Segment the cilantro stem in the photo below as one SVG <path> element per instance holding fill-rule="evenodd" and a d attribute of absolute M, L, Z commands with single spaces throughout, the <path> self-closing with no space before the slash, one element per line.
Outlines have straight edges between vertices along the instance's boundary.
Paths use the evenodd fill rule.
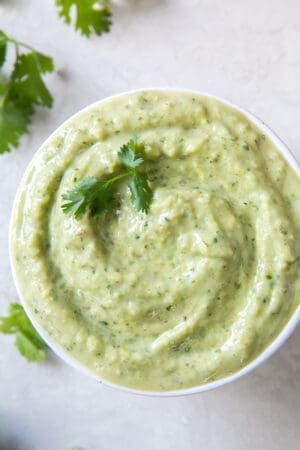
<path fill-rule="evenodd" d="M 15 45 L 16 51 L 16 53 L 18 57 L 19 53 L 18 47 L 23 47 L 33 52 L 34 53 L 36 53 L 35 49 L 29 45 L 21 41 L 19 41 L 10 36 L 6 34 L 5 35 L 6 37 L 8 42 L 10 42 Z"/>
<path fill-rule="evenodd" d="M 114 177 L 110 179 L 105 182 L 105 185 L 108 186 L 116 181 L 120 180 L 121 179 L 129 176 L 132 175 L 133 172 L 130 170 L 126 172 L 125 172 Z"/>

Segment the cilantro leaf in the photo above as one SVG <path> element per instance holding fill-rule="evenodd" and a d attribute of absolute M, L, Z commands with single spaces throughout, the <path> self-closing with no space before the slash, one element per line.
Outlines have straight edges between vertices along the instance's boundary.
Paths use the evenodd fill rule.
<path fill-rule="evenodd" d="M 45 358 L 45 351 L 41 349 L 35 344 L 33 342 L 26 334 L 20 331 L 16 333 L 16 335 L 15 344 L 21 355 L 25 357 L 29 362 L 39 362 L 44 360 Z"/>
<path fill-rule="evenodd" d="M 128 184 L 131 194 L 131 198 L 134 205 L 138 212 L 139 211 L 148 212 L 153 196 L 151 188 L 150 188 L 147 175 L 144 173 L 136 173 L 132 178 Z"/>
<path fill-rule="evenodd" d="M 63 200 L 66 200 L 66 203 L 63 203 L 62 206 L 63 212 L 70 215 L 74 215 L 76 219 L 80 219 L 86 211 L 91 201 L 94 194 L 95 188 L 98 184 L 98 180 L 93 177 L 88 177 L 82 181 L 77 184 L 73 190 L 66 193 L 62 196 Z"/>
<path fill-rule="evenodd" d="M 12 102 L 7 100 L 4 105 L 0 109 L 0 153 L 9 152 L 12 148 L 17 146 L 20 138 L 27 130 L 28 125 L 30 121 L 30 117 L 26 111 L 24 111 Z"/>
<path fill-rule="evenodd" d="M 39 53 L 39 57 L 34 51 L 29 53 L 20 55 L 17 58 L 14 69 L 12 73 L 12 80 L 10 92 L 11 96 L 17 104 L 23 107 L 32 106 L 33 104 L 51 107 L 53 102 L 53 99 L 45 84 L 42 79 L 41 74 L 52 69 L 53 71 L 53 65 L 51 58 L 45 57 Z"/>
<path fill-rule="evenodd" d="M 0 153 L 9 152 L 14 147 L 18 146 L 20 138 L 27 130 L 31 120 L 35 105 L 47 107 L 52 107 L 53 99 L 43 80 L 42 75 L 55 69 L 52 58 L 36 51 L 27 45 L 17 41 L 0 30 L 0 69 L 3 64 L 5 59 L 7 45 L 12 44 L 16 50 L 16 57 L 9 77 L 4 77 L 0 71 Z M 21 48 L 27 52 L 21 53 Z"/>
<path fill-rule="evenodd" d="M 46 73 L 50 73 L 54 71 L 55 67 L 54 68 L 54 63 L 52 58 L 39 52 L 35 52 L 35 55 L 37 59 L 37 63 L 41 73 L 43 74 Z"/>
<path fill-rule="evenodd" d="M 71 14 L 74 9 L 76 13 L 75 26 L 75 30 L 79 30 L 82 35 L 89 37 L 93 32 L 99 35 L 103 34 L 105 32 L 109 32 L 111 24 L 111 13 L 106 5 L 107 1 L 91 0 L 56 0 L 56 4 L 58 8 L 59 16 L 62 17 L 67 24 L 71 24 Z"/>
<path fill-rule="evenodd" d="M 112 201 L 113 199 L 111 190 L 109 186 L 93 177 L 88 177 L 77 184 L 73 190 L 62 195 L 63 200 L 67 201 L 61 205 L 63 212 L 74 216 L 77 220 L 81 218 L 90 206 L 92 216 L 100 215 L 111 208 Z"/>
<path fill-rule="evenodd" d="M 137 158 L 136 160 L 136 153 L 138 149 L 137 143 L 135 139 L 131 139 L 128 143 L 123 145 L 120 150 L 118 154 L 119 160 L 128 168 L 135 168 L 137 167 L 144 161 L 143 158 Z"/>
<path fill-rule="evenodd" d="M 6 56 L 7 44 L 7 38 L 4 32 L 0 30 L 0 68 L 1 68 L 5 61 Z"/>
<path fill-rule="evenodd" d="M 114 194 L 114 185 L 121 179 L 127 177 L 131 177 L 128 186 L 130 190 L 132 203 L 138 211 L 148 212 L 153 195 L 147 175 L 143 172 L 139 172 L 137 168 L 144 161 L 141 157 L 136 159 L 136 152 L 138 148 L 136 140 L 131 139 L 127 144 L 123 145 L 118 153 L 119 160 L 127 170 L 122 172 L 117 175 L 106 180 L 98 180 L 94 177 L 87 177 L 75 185 L 74 189 L 62 195 L 62 197 L 66 202 L 62 203 L 61 207 L 64 213 L 74 216 L 78 221 L 88 209 L 88 207 L 92 216 L 100 215 L 113 208 L 115 203 Z"/>
<path fill-rule="evenodd" d="M 103 214 L 107 211 L 113 208 L 113 207 L 115 203 L 115 199 L 113 193 L 113 192 L 109 184 L 101 182 L 99 182 L 98 188 L 95 194 L 90 206 L 91 214 L 93 216 L 99 216 Z"/>
<path fill-rule="evenodd" d="M 17 303 L 11 303 L 9 307 L 9 315 L 5 317 L 0 317 L 0 332 L 4 334 L 16 334 L 15 344 L 21 354 L 30 362 L 37 362 L 43 360 L 45 357 L 45 353 L 44 349 L 47 348 L 47 345 L 36 331 L 27 316 L 23 307 Z"/>

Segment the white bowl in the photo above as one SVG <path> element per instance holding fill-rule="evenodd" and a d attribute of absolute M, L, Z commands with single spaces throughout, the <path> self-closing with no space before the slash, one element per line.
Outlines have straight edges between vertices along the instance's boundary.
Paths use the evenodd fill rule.
<path fill-rule="evenodd" d="M 278 336 L 270 343 L 266 349 L 247 365 L 237 372 L 231 375 L 206 384 L 178 390 L 162 392 L 138 390 L 111 383 L 103 379 L 96 375 L 57 345 L 44 331 L 37 323 L 23 300 L 18 284 L 11 256 L 12 252 L 10 250 L 10 261 L 14 280 L 20 300 L 33 325 L 51 349 L 65 362 L 87 376 L 104 384 L 120 390 L 136 394 L 140 394 L 148 396 L 165 397 L 195 394 L 207 391 L 224 385 L 234 381 L 245 375 L 250 373 L 266 360 L 283 345 L 295 329 L 300 321 L 300 305 L 295 311 Z M 186 92 L 214 99 L 240 112 L 245 116 L 272 141 L 288 163 L 300 177 L 300 165 L 287 147 L 271 129 L 261 120 L 247 110 L 224 99 L 204 92 L 186 89 L 174 88 L 159 88 L 145 88 L 126 92 L 103 99 L 88 106 L 73 116 L 61 125 L 53 134 L 65 126 L 68 121 L 85 111 L 115 97 L 140 91 L 158 90 L 176 92 Z M 12 221 L 10 225 L 10 231 L 12 228 Z M 52 139 L 52 134 L 48 139 Z M 11 236 L 10 238 L 10 248 L 11 246 Z"/>

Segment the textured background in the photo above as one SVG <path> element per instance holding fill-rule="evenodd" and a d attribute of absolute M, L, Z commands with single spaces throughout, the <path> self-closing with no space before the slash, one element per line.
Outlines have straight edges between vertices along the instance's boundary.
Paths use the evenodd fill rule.
<path fill-rule="evenodd" d="M 267 122 L 282 137 L 300 161 L 300 0 L 130 0 L 119 2 L 115 10 L 114 25 L 110 34 L 89 40 L 81 37 L 58 20 L 52 0 L 0 0 L 0 28 L 54 57 L 57 69 L 56 74 L 49 76 L 48 82 L 56 101 L 53 110 L 37 113 L 30 131 L 17 151 L 0 157 L 0 314 L 5 313 L 9 301 L 17 299 L 9 266 L 7 241 L 9 217 L 15 192 L 25 167 L 46 137 L 66 118 L 91 102 L 109 95 L 133 88 L 155 86 L 175 86 L 199 89 L 223 96 L 249 109 Z M 112 390 L 86 378 L 52 357 L 44 364 L 30 365 L 17 354 L 9 337 L 0 337 L 0 450 L 69 450 L 73 444 L 88 450 L 284 450 L 298 450 L 300 437 L 300 329 L 298 329 L 280 351 L 251 375 L 233 384 L 212 392 L 190 397 L 166 399 L 144 398 Z"/>

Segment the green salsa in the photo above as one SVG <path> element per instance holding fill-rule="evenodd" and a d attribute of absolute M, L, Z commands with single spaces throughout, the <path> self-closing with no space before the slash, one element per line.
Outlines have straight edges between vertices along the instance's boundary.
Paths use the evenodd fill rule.
<path fill-rule="evenodd" d="M 300 280 L 300 179 L 271 141 L 243 114 L 215 99 L 189 93 L 156 90 L 136 92 L 115 97 L 87 109 L 71 119 L 53 134 L 38 152 L 27 170 L 18 192 L 14 208 L 11 241 L 13 265 L 21 295 L 34 320 L 56 344 L 99 377 L 116 384 L 143 390 L 168 391 L 204 384 L 237 372 L 264 350 L 281 331 L 299 304 Z M 61 208 L 62 194 L 72 189 L 77 181 L 89 176 L 104 178 L 118 173 L 121 166 L 117 156 L 119 148 L 135 135 L 144 145 L 144 165 L 154 194 L 149 213 L 138 212 L 133 207 L 126 181 L 118 183 L 116 207 L 102 216 L 93 217 L 87 212 L 80 221 L 64 214 Z"/>

